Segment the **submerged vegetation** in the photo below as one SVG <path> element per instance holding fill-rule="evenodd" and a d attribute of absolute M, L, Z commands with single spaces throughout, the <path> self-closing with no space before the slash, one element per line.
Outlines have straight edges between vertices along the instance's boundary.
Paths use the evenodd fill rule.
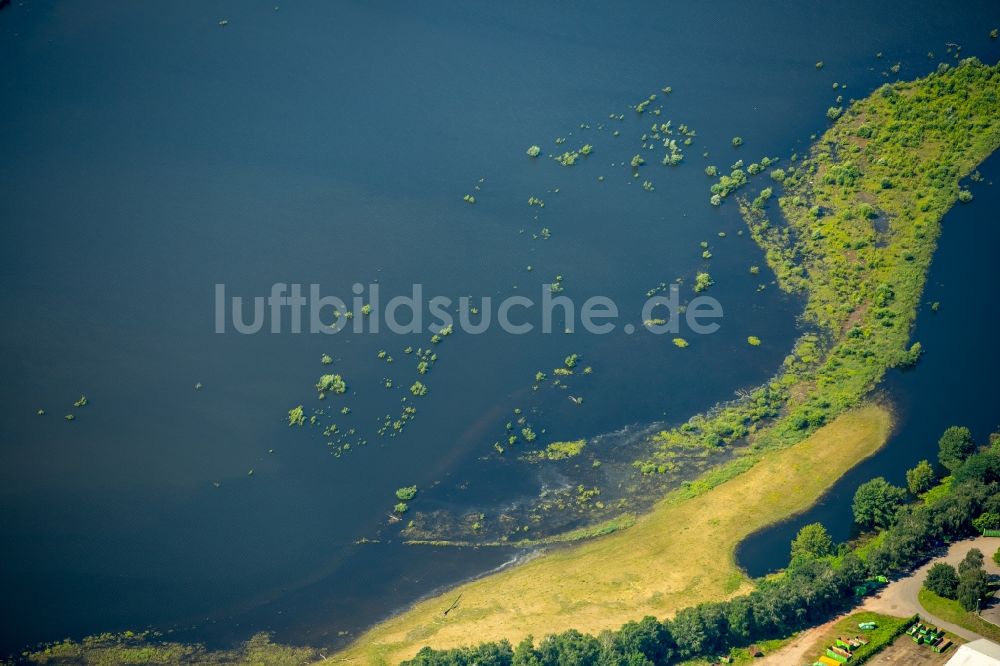
<path fill-rule="evenodd" d="M 866 99 L 840 106 L 831 126 L 804 158 L 794 155 L 779 169 L 778 158 L 738 159 L 725 170 L 707 166 L 714 206 L 736 198 L 754 241 L 763 248 L 779 288 L 804 298 L 804 332 L 770 381 L 680 425 L 664 429 L 598 460 L 599 443 L 573 454 L 574 463 L 562 463 L 566 449 L 523 450 L 552 440 L 535 408 L 518 409 L 492 443 L 493 452 L 536 463 L 562 465 L 573 478 L 564 491 L 548 491 L 506 513 L 504 519 L 427 516 L 418 511 L 403 534 L 418 540 L 502 543 L 525 538 L 526 529 L 536 538 L 613 520 L 646 509 L 655 498 L 711 465 L 730 460 L 720 478 L 745 470 L 746 460 L 764 451 L 794 444 L 860 401 L 874 388 L 888 368 L 917 364 L 923 348 L 908 337 L 944 212 L 967 196 L 957 183 L 1000 144 L 998 69 L 969 60 L 914 82 L 887 84 Z M 454 330 L 448 326 L 433 333 L 428 347 L 403 349 L 416 366 L 416 377 L 384 376 L 385 394 L 402 401 L 376 421 L 376 434 L 391 438 L 401 435 L 418 410 L 413 406 L 430 394 L 425 378 L 435 365 L 438 347 Z M 655 159 L 667 167 L 679 164 L 696 134 L 689 126 L 655 118 L 635 144 L 623 141 L 618 166 L 630 167 L 634 178 Z M 289 425 L 318 425 L 335 457 L 367 441 L 353 428 L 338 427 L 323 409 L 306 410 L 300 405 L 288 413 Z M 583 375 L 573 354 L 560 365 L 536 372 L 532 392 L 559 390 L 578 408 L 586 403 L 575 384 Z M 342 376 L 323 374 L 316 386 L 320 397 L 348 391 Z M 551 156 L 567 167 L 595 151 L 591 143 L 580 140 L 580 148 Z M 539 195 L 524 193 L 536 221 L 549 209 Z M 693 278 L 695 294 L 711 288 L 713 277 L 702 267 Z M 662 113 L 652 96 L 635 108 L 645 119 Z M 566 290 L 561 274 L 548 284 L 553 295 Z M 713 248 L 704 240 L 700 251 L 703 262 L 713 260 Z M 767 181 L 754 195 L 741 195 L 757 178 Z M 652 193 L 651 177 L 631 181 Z M 682 350 L 690 345 L 686 338 L 672 337 L 672 344 Z M 543 226 L 530 237 L 548 239 L 552 231 Z M 748 335 L 747 346 L 761 346 L 758 336 Z M 530 146 L 528 157 L 541 156 L 541 148 Z M 611 114 L 610 122 L 624 122 L 624 114 Z M 385 349 L 378 357 L 388 364 L 392 357 Z M 568 135 L 555 141 L 561 147 L 573 139 Z M 662 320 L 650 318 L 644 326 L 662 325 Z M 732 145 L 739 149 L 743 139 L 734 136 Z M 371 315 L 370 303 L 359 312 Z"/>
<path fill-rule="evenodd" d="M 288 411 L 288 422 L 289 426 L 295 425 L 296 426 L 302 426 L 305 422 L 305 417 L 304 410 L 302 405 L 299 405 Z"/>
<path fill-rule="evenodd" d="M 270 666 L 297 666 L 322 659 L 322 651 L 314 648 L 274 644 L 268 634 L 257 634 L 235 649 L 214 651 L 197 644 L 184 644 L 167 641 L 162 634 L 148 631 L 138 632 L 127 631 L 122 633 L 92 636 L 77 642 L 69 640 L 51 644 L 35 652 L 24 655 L 24 663 L 43 665 L 71 665 L 168 664 L 184 666 L 252 666 L 263 664 Z"/>
<path fill-rule="evenodd" d="M 614 454 L 618 459 L 595 458 L 600 444 L 573 449 L 580 440 L 554 441 L 534 409 L 517 410 L 492 445 L 497 455 L 572 468 L 573 479 L 564 490 L 541 495 L 504 515 L 471 519 L 426 517 L 417 510 L 409 537 L 439 541 L 505 542 L 579 528 L 639 512 L 670 487 L 689 479 L 683 474 L 731 458 L 718 479 L 746 470 L 747 461 L 764 451 L 793 445 L 862 400 L 874 388 L 888 368 L 916 364 L 923 349 L 908 338 L 943 214 L 956 202 L 968 198 L 957 183 L 1000 144 L 997 68 L 966 60 L 915 82 L 886 85 L 864 100 L 838 106 L 832 125 L 803 159 L 794 156 L 779 168 L 777 158 L 738 159 L 727 168 L 707 167 L 714 205 L 736 198 L 753 239 L 763 248 L 779 288 L 805 299 L 805 330 L 770 381 L 676 427 L 666 428 Z M 414 406 L 430 393 L 425 378 L 436 363 L 438 346 L 453 332 L 449 326 L 434 333 L 427 348 L 402 350 L 415 364 L 417 377 L 384 377 L 385 393 L 403 401 L 376 421 L 378 435 L 399 436 L 417 412 Z M 644 174 L 660 160 L 666 168 L 679 164 L 696 134 L 687 126 L 656 118 L 635 144 L 624 140 L 619 165 Z M 576 355 L 535 373 L 533 391 L 566 390 L 565 398 L 581 407 L 585 396 L 567 390 L 589 372 L 578 368 Z M 300 405 L 288 412 L 289 425 L 319 424 L 335 456 L 364 441 L 350 428 L 339 428 L 321 409 L 309 413 Z M 560 153 L 551 157 L 568 167 L 596 150 L 582 139 L 577 150 L 567 150 L 570 138 L 559 137 Z M 346 393 L 347 384 L 339 374 L 323 375 L 316 386 L 320 396 Z M 538 195 L 525 193 L 531 216 L 547 215 L 548 206 Z M 704 268 L 694 274 L 693 292 L 704 292 L 714 281 Z M 661 114 L 653 96 L 635 107 L 646 119 Z M 554 295 L 564 291 L 563 276 L 556 276 L 549 288 Z M 754 186 L 756 177 L 767 183 L 753 196 L 740 192 Z M 714 257 L 706 240 L 699 251 L 704 262 Z M 672 344 L 682 350 L 690 345 L 686 338 L 672 337 Z M 652 178 L 631 181 L 652 193 Z M 543 226 L 531 238 L 549 238 L 551 231 Z M 751 348 L 762 344 L 757 335 L 744 338 Z M 541 148 L 530 146 L 528 157 L 541 156 Z M 547 189 L 550 207 L 558 188 Z M 622 114 L 611 114 L 611 122 L 623 122 Z M 387 363 L 393 357 L 385 350 L 379 357 Z M 734 136 L 732 146 L 740 148 L 743 139 Z M 552 165 L 549 159 L 531 168 Z M 655 158 L 648 151 L 663 147 Z"/>
<path fill-rule="evenodd" d="M 344 394 L 347 389 L 346 383 L 339 374 L 327 374 L 321 376 L 316 384 L 316 388 L 319 392 L 321 399 L 327 393 Z"/>
<path fill-rule="evenodd" d="M 534 460 L 544 459 L 553 461 L 558 460 L 563 460 L 578 456 L 582 451 L 587 441 L 583 439 L 578 440 L 555 442 L 550 443 L 545 449 L 529 454 L 526 458 Z"/>
<path fill-rule="evenodd" d="M 639 145 L 624 140 L 620 145 L 625 154 L 620 161 L 621 166 L 630 166 L 634 177 L 638 177 L 640 168 L 655 159 L 668 168 L 683 164 L 685 149 L 693 145 L 697 134 L 690 125 L 663 118 L 663 106 L 656 104 L 659 92 L 648 96 L 633 107 L 638 116 L 655 119 L 636 138 Z M 330 414 L 322 409 L 297 408 L 289 413 L 289 424 L 321 426 L 332 455 L 339 457 L 353 447 L 367 443 L 354 428 L 344 429 L 329 421 Z M 548 158 L 562 166 L 573 166 L 598 152 L 595 141 L 579 141 L 575 149 L 570 147 L 572 132 L 554 139 L 559 152 L 549 153 Z M 508 428 L 503 440 L 494 441 L 493 448 L 501 456 L 508 447 L 520 442 L 530 443 L 546 432 L 543 427 L 522 422 L 525 417 L 521 416 L 517 428 Z M 407 423 L 415 417 L 416 409 L 408 404 L 404 405 L 398 416 L 390 413 L 378 418 L 375 432 L 380 436 L 395 437 L 402 434 Z M 571 364 L 538 374 L 532 389 L 539 391 L 547 377 L 551 377 L 550 387 L 567 390 L 570 377 L 591 374 L 592 369 L 574 370 Z M 425 382 L 384 375 L 380 382 L 390 396 L 408 386 L 413 397 L 422 397 L 430 392 Z M 430 350 L 407 347 L 402 353 L 414 355 L 418 375 L 427 375 L 438 356 Z M 347 391 L 346 383 L 336 375 L 324 375 L 316 386 L 320 400 L 332 392 L 339 395 Z M 534 220 L 539 222 L 548 203 L 536 193 L 526 193 L 527 203 Z M 351 320 L 356 314 L 366 317 L 373 316 L 373 305 L 369 303 L 353 310 L 334 310 L 335 320 L 343 317 Z M 610 131 L 612 137 L 619 137 L 622 133 L 604 123 L 597 123 L 595 129 L 588 123 L 580 123 L 580 130 Z M 540 225 L 529 234 L 532 239 L 549 240 L 552 236 L 552 229 Z M 462 197 L 467 204 L 475 204 L 484 179 L 480 178 L 477 184 Z M 526 156 L 534 160 L 546 153 L 539 144 L 531 143 L 525 150 Z M 566 290 L 561 274 L 547 286 L 552 294 L 560 294 Z M 435 332 L 430 341 L 433 346 L 439 344 L 453 331 L 450 326 Z M 652 193 L 657 190 L 651 177 L 635 181 L 643 191 Z M 625 113 L 611 113 L 607 119 L 614 123 L 625 123 Z M 585 403 L 584 395 L 566 395 L 567 399 L 579 407 Z M 386 350 L 381 350 L 376 357 L 387 363 L 393 363 L 393 356 Z M 711 282 L 706 273 L 696 285 L 696 289 L 705 289 Z M 335 362 L 331 355 L 323 354 L 320 361 L 326 366 Z M 672 92 L 671 86 L 665 86 L 660 90 L 664 96 Z M 559 194 L 559 187 L 544 190 L 550 195 Z M 674 342 L 679 346 L 686 346 L 687 342 L 679 338 Z M 340 413 L 344 416 L 350 414 L 350 408 L 344 407 Z M 648 153 L 658 149 L 662 152 L 654 157 Z M 603 175 L 597 175 L 598 182 L 605 180 Z M 534 267 L 529 265 L 527 271 L 532 272 Z M 706 250 L 706 260 L 712 256 Z M 660 320 L 650 320 L 648 325 Z"/>
<path fill-rule="evenodd" d="M 408 502 L 413 500 L 416 496 L 418 491 L 417 486 L 401 487 L 395 491 L 395 495 L 398 500 Z"/>
<path fill-rule="evenodd" d="M 780 196 L 766 186 L 753 201 L 738 201 L 753 239 L 762 246 L 779 288 L 804 298 L 803 332 L 771 381 L 678 426 L 659 431 L 631 452 L 631 470 L 618 464 L 613 488 L 600 471 L 587 479 L 587 484 L 602 488 L 602 501 L 587 505 L 588 522 L 595 523 L 640 510 L 677 479 L 679 457 L 697 455 L 704 461 L 739 443 L 740 448 L 719 478 L 744 471 L 747 459 L 769 450 L 791 446 L 864 399 L 889 368 L 915 364 L 922 349 L 910 341 L 910 331 L 944 213 L 959 199 L 959 181 L 1000 145 L 1000 75 L 997 68 L 968 60 L 916 81 L 886 84 L 869 97 L 849 105 L 803 159 L 795 155 L 787 167 L 773 170 L 770 181 L 782 183 Z M 765 157 L 747 166 L 739 159 L 713 188 L 718 199 L 747 184 L 747 173 L 767 174 L 777 160 Z M 539 496 L 533 516 L 550 530 L 581 525 Z M 497 542 L 520 537 L 523 522 L 492 523 L 479 538 Z M 442 523 L 434 539 L 468 534 Z M 696 292 L 710 287 L 711 276 L 703 270 L 695 278 Z M 565 366 L 551 371 L 558 382 L 573 372 Z M 522 438 L 512 431 L 498 451 Z M 690 343 L 678 336 L 672 343 L 682 349 Z M 747 345 L 757 347 L 761 339 L 748 335 Z M 545 372 L 536 376 L 536 387 L 545 382 Z M 631 165 L 643 164 L 638 154 Z"/>

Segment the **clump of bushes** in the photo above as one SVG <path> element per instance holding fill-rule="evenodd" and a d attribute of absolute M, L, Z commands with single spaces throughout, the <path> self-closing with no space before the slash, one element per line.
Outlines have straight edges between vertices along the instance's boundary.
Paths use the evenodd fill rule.
<path fill-rule="evenodd" d="M 399 488 L 395 491 L 395 495 L 398 500 L 406 502 L 412 501 L 416 496 L 418 492 L 417 485 Z"/>

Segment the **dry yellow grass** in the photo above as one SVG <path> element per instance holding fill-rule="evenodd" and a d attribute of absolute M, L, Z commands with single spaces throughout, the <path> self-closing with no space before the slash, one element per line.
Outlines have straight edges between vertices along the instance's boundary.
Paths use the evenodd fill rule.
<path fill-rule="evenodd" d="M 530 634 L 537 637 L 571 628 L 594 633 L 646 615 L 668 616 L 681 608 L 708 600 L 719 600 L 749 588 L 750 583 L 735 565 L 734 552 L 738 542 L 754 531 L 808 508 L 847 470 L 882 447 L 891 429 L 891 415 L 880 406 L 868 406 L 846 413 L 799 444 L 768 456 L 744 473 L 696 497 L 680 501 L 669 495 L 631 528 L 578 545 L 555 549 L 522 565 L 471 582 L 420 603 L 370 630 L 336 658 L 363 664 L 395 663 L 413 655 L 424 645 L 444 648 L 506 638 L 514 642 Z M 444 617 L 443 613 L 460 593 L 460 605 Z"/>

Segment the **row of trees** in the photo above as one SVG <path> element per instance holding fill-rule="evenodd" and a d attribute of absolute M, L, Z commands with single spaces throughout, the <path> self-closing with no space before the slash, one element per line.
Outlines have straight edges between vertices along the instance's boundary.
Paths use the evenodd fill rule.
<path fill-rule="evenodd" d="M 723 602 L 706 603 L 680 611 L 671 621 L 648 617 L 594 637 L 572 630 L 546 637 L 537 643 L 530 637 L 513 647 L 508 641 L 482 643 L 478 646 L 444 650 L 422 649 L 408 664 L 415 666 L 620 666 L 664 666 L 697 656 L 712 656 L 765 639 L 780 637 L 821 622 L 855 604 L 854 589 L 872 576 L 910 570 L 948 539 L 975 534 L 974 519 L 990 511 L 1000 512 L 1000 476 L 990 470 L 1000 470 L 1000 447 L 977 453 L 975 445 L 952 460 L 952 480 L 932 502 L 906 503 L 907 493 L 902 489 L 887 490 L 882 482 L 870 487 L 897 501 L 891 510 L 871 508 L 869 512 L 881 534 L 859 547 L 836 546 L 821 524 L 805 525 L 791 544 L 791 563 L 781 576 L 759 581 L 754 592 Z M 957 572 L 956 594 L 963 575 Z"/>
<path fill-rule="evenodd" d="M 938 476 L 933 466 L 926 460 L 922 460 L 913 469 L 906 471 L 907 489 L 894 486 L 880 476 L 858 487 L 852 506 L 855 522 L 867 528 L 884 528 L 892 524 L 899 509 L 909 501 L 910 495 L 919 496 L 928 491 L 938 483 Z M 994 442 L 993 447 L 985 447 L 980 452 L 968 428 L 954 426 L 947 429 L 940 439 L 938 459 L 942 469 L 950 474 L 955 481 L 978 479 L 986 483 L 1000 481 L 1000 457 L 996 449 L 1000 442 Z M 982 516 L 976 526 L 979 530 L 1000 528 L 1000 508 Z"/>
<path fill-rule="evenodd" d="M 536 643 L 529 637 L 514 647 L 507 641 L 483 643 L 478 646 L 441 651 L 424 648 L 408 664 L 427 666 L 553 666 L 566 664 L 632 666 L 665 665 L 699 655 L 713 655 L 767 636 L 780 636 L 821 621 L 844 607 L 845 599 L 852 598 L 854 586 L 867 578 L 868 572 L 863 562 L 853 554 L 837 565 L 827 559 L 804 558 L 777 580 L 762 582 L 755 591 L 727 602 L 707 603 L 680 611 L 673 620 L 660 621 L 650 616 L 594 637 L 572 630 L 548 636 Z"/>

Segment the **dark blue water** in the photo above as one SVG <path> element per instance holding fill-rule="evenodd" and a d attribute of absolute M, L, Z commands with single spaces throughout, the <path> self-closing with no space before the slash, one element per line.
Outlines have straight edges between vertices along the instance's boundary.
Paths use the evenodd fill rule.
<path fill-rule="evenodd" d="M 905 488 L 905 471 L 924 458 L 937 465 L 938 438 L 951 425 L 967 425 L 980 443 L 987 443 L 989 435 L 1000 430 L 1000 396 L 994 384 L 1000 365 L 995 332 L 1000 321 L 1000 304 L 991 270 L 996 249 L 1000 244 L 1000 231 L 987 220 L 1000 206 L 1000 157 L 994 155 L 980 167 L 983 183 L 966 182 L 975 195 L 970 204 L 956 206 L 944 217 L 942 236 L 929 273 L 923 304 L 912 336 L 924 346 L 925 354 L 914 369 L 889 372 L 882 388 L 896 415 L 896 426 L 892 437 L 880 452 L 848 472 L 814 508 L 800 516 L 752 536 L 740 546 L 736 559 L 752 576 L 760 576 L 786 566 L 790 542 L 803 525 L 820 521 L 838 542 L 855 536 L 850 503 L 859 485 L 879 475 Z M 939 301 L 940 309 L 934 313 L 929 304 Z"/>
<path fill-rule="evenodd" d="M 0 538 L 5 551 L 0 580 L 0 653 L 43 640 L 152 625 L 218 645 L 271 629 L 280 640 L 332 644 L 434 589 L 500 565 L 515 553 L 489 549 L 442 550 L 404 547 L 385 523 L 397 486 L 418 484 L 425 505 L 460 512 L 537 492 L 537 479 L 514 466 L 482 462 L 515 407 L 535 406 L 551 439 L 586 437 L 656 420 L 677 422 L 769 377 L 795 338 L 798 304 L 747 275 L 747 266 L 764 263 L 731 205 L 711 209 L 702 151 L 717 165 L 802 150 L 822 127 L 835 80 L 859 97 L 884 81 L 882 70 L 900 60 L 904 78 L 930 70 L 950 40 L 993 62 L 1000 54 L 986 27 L 1000 21 L 993 3 L 850 6 L 827 4 L 604 5 L 345 3 L 174 3 L 167 7 L 123 2 L 79 3 L 28 0 L 0 12 L 0 146 L 0 304 L 6 325 L 0 329 Z M 379 416 L 397 409 L 413 371 L 400 349 L 416 342 L 387 335 L 214 335 L 213 286 L 224 282 L 232 295 L 262 296 L 274 282 L 321 283 L 326 292 L 347 296 L 351 283 L 378 281 L 384 294 L 408 293 L 412 282 L 449 296 L 531 293 L 559 273 L 573 297 L 608 294 L 634 322 L 647 289 L 703 269 L 700 240 L 712 242 L 713 293 L 726 307 L 723 328 L 680 353 L 667 340 L 647 335 L 451 336 L 442 347 L 416 420 L 399 439 L 381 439 L 334 460 L 320 436 L 287 428 L 283 413 L 296 404 L 314 405 L 320 354 L 329 353 L 351 385 L 349 424 L 370 432 Z M 647 123 L 628 108 L 665 85 L 674 87 L 661 119 L 690 124 L 699 135 L 681 168 L 644 168 L 657 191 L 643 192 L 624 167 Z M 581 410 L 556 393 L 531 395 L 531 377 L 576 352 L 595 368 Z M 595 154 L 571 169 L 523 156 L 533 142 L 552 152 L 556 136 L 595 144 Z M 611 113 L 627 114 L 618 140 L 595 129 Z M 72 424 L 61 419 L 82 392 L 91 400 Z M 990 212 L 978 199 L 962 211 L 983 225 Z M 540 222 L 524 202 L 533 194 L 547 200 Z M 551 241 L 530 239 L 542 223 L 554 231 Z M 381 348 L 398 359 L 390 369 L 374 357 Z M 483 178 L 475 207 L 460 201 Z M 765 343 L 748 354 L 746 335 L 759 335 Z M 736 133 L 746 140 L 738 152 L 728 142 Z"/>

